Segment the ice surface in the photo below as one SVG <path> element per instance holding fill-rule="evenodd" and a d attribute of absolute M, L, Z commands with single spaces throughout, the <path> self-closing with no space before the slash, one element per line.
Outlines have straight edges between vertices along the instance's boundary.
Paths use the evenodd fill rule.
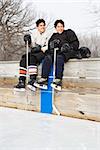
<path fill-rule="evenodd" d="M 86 120 L 77 119 L 59 116 L 47 114 L 43 114 L 35 112 L 30 112 L 26 111 L 7 108 L 0 107 L 0 150 L 100 150 L 100 123 Z"/>

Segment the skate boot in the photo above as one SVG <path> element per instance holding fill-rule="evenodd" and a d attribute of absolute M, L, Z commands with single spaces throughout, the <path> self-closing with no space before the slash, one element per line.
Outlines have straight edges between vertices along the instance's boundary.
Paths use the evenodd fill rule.
<path fill-rule="evenodd" d="M 14 88 L 15 91 L 25 91 L 25 81 L 21 80 L 19 80 L 19 82 Z"/>
<path fill-rule="evenodd" d="M 51 83 L 51 87 L 59 91 L 63 90 L 62 89 L 62 83 L 61 79 L 56 79 Z"/>
<path fill-rule="evenodd" d="M 42 78 L 40 79 L 34 83 L 34 86 L 41 89 L 45 89 L 46 91 L 47 87 L 47 78 Z"/>
<path fill-rule="evenodd" d="M 28 83 L 27 87 L 30 89 L 30 90 L 35 92 L 36 91 L 36 87 L 34 85 L 35 80 L 33 80 L 31 79 Z"/>

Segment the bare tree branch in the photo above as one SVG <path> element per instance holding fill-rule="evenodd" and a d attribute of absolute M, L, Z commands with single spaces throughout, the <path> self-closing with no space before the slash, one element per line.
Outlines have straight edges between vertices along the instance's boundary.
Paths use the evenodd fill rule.
<path fill-rule="evenodd" d="M 3 58 L 1 55 L 1 59 L 7 60 L 12 59 L 13 59 L 13 55 L 18 52 L 21 51 L 23 52 L 23 37 L 22 35 L 28 30 L 29 30 L 34 23 L 34 21 L 36 17 L 36 13 L 35 11 L 30 9 L 29 5 L 24 8 L 23 9 L 22 0 L 0 0 L 0 43 L 1 51 L 3 54 Z M 25 28 L 29 27 L 28 28 L 28 29 Z M 12 58 L 11 56 L 12 53 Z"/>
<path fill-rule="evenodd" d="M 0 49 L 1 51 L 0 60 L 15 60 L 13 59 L 19 60 L 20 55 L 23 54 L 25 47 L 22 45 L 24 45 L 23 40 L 23 33 L 24 35 L 27 31 L 32 30 L 36 28 L 35 26 L 35 22 L 38 18 L 42 18 L 46 20 L 48 30 L 49 28 L 50 30 L 53 26 L 52 23 L 54 22 L 53 18 L 42 12 L 39 12 L 39 15 L 38 13 L 35 8 L 36 7 L 31 7 L 31 5 L 23 6 L 23 0 L 0 0 Z"/>

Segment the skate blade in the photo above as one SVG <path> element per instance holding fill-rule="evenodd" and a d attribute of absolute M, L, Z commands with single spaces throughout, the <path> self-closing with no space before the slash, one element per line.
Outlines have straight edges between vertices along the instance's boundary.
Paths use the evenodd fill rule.
<path fill-rule="evenodd" d="M 36 88 L 35 87 L 31 85 L 27 85 L 27 88 L 30 89 L 30 90 L 35 92 L 36 90 Z"/>
<path fill-rule="evenodd" d="M 58 91 L 61 91 L 62 90 L 60 86 L 57 86 L 51 83 L 51 87 Z"/>
<path fill-rule="evenodd" d="M 47 85 L 40 86 L 38 83 L 34 83 L 34 86 L 41 89 L 47 90 Z"/>
<path fill-rule="evenodd" d="M 21 89 L 15 88 L 14 87 L 14 91 L 19 92 L 25 92 L 27 90 L 24 88 L 19 88 Z"/>

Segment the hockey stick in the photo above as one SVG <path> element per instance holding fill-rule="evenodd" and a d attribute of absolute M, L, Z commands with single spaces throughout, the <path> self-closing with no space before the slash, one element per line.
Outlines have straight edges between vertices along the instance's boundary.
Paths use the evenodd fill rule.
<path fill-rule="evenodd" d="M 54 57 L 53 70 L 53 82 L 55 80 L 55 76 L 56 66 L 56 58 L 57 50 L 60 50 L 58 48 L 54 48 Z M 53 87 L 52 92 L 52 99 L 53 107 L 54 111 L 58 114 L 56 115 L 60 115 L 60 113 L 57 109 L 54 103 L 54 96 L 55 92 L 54 94 L 55 91 Z"/>
<path fill-rule="evenodd" d="M 27 39 L 26 46 L 26 66 L 27 70 L 26 77 L 26 85 L 28 82 L 28 49 L 29 51 L 28 45 L 28 41 Z"/>
<path fill-rule="evenodd" d="M 27 70 L 26 75 L 26 84 L 28 84 L 28 78 L 29 74 L 28 67 L 28 54 L 29 50 L 28 39 L 26 42 L 26 66 Z M 30 102 L 28 98 L 28 91 L 26 89 L 27 100 L 26 104 L 27 102 L 26 107 L 26 108 L 29 106 L 27 105 L 31 103 Z"/>

